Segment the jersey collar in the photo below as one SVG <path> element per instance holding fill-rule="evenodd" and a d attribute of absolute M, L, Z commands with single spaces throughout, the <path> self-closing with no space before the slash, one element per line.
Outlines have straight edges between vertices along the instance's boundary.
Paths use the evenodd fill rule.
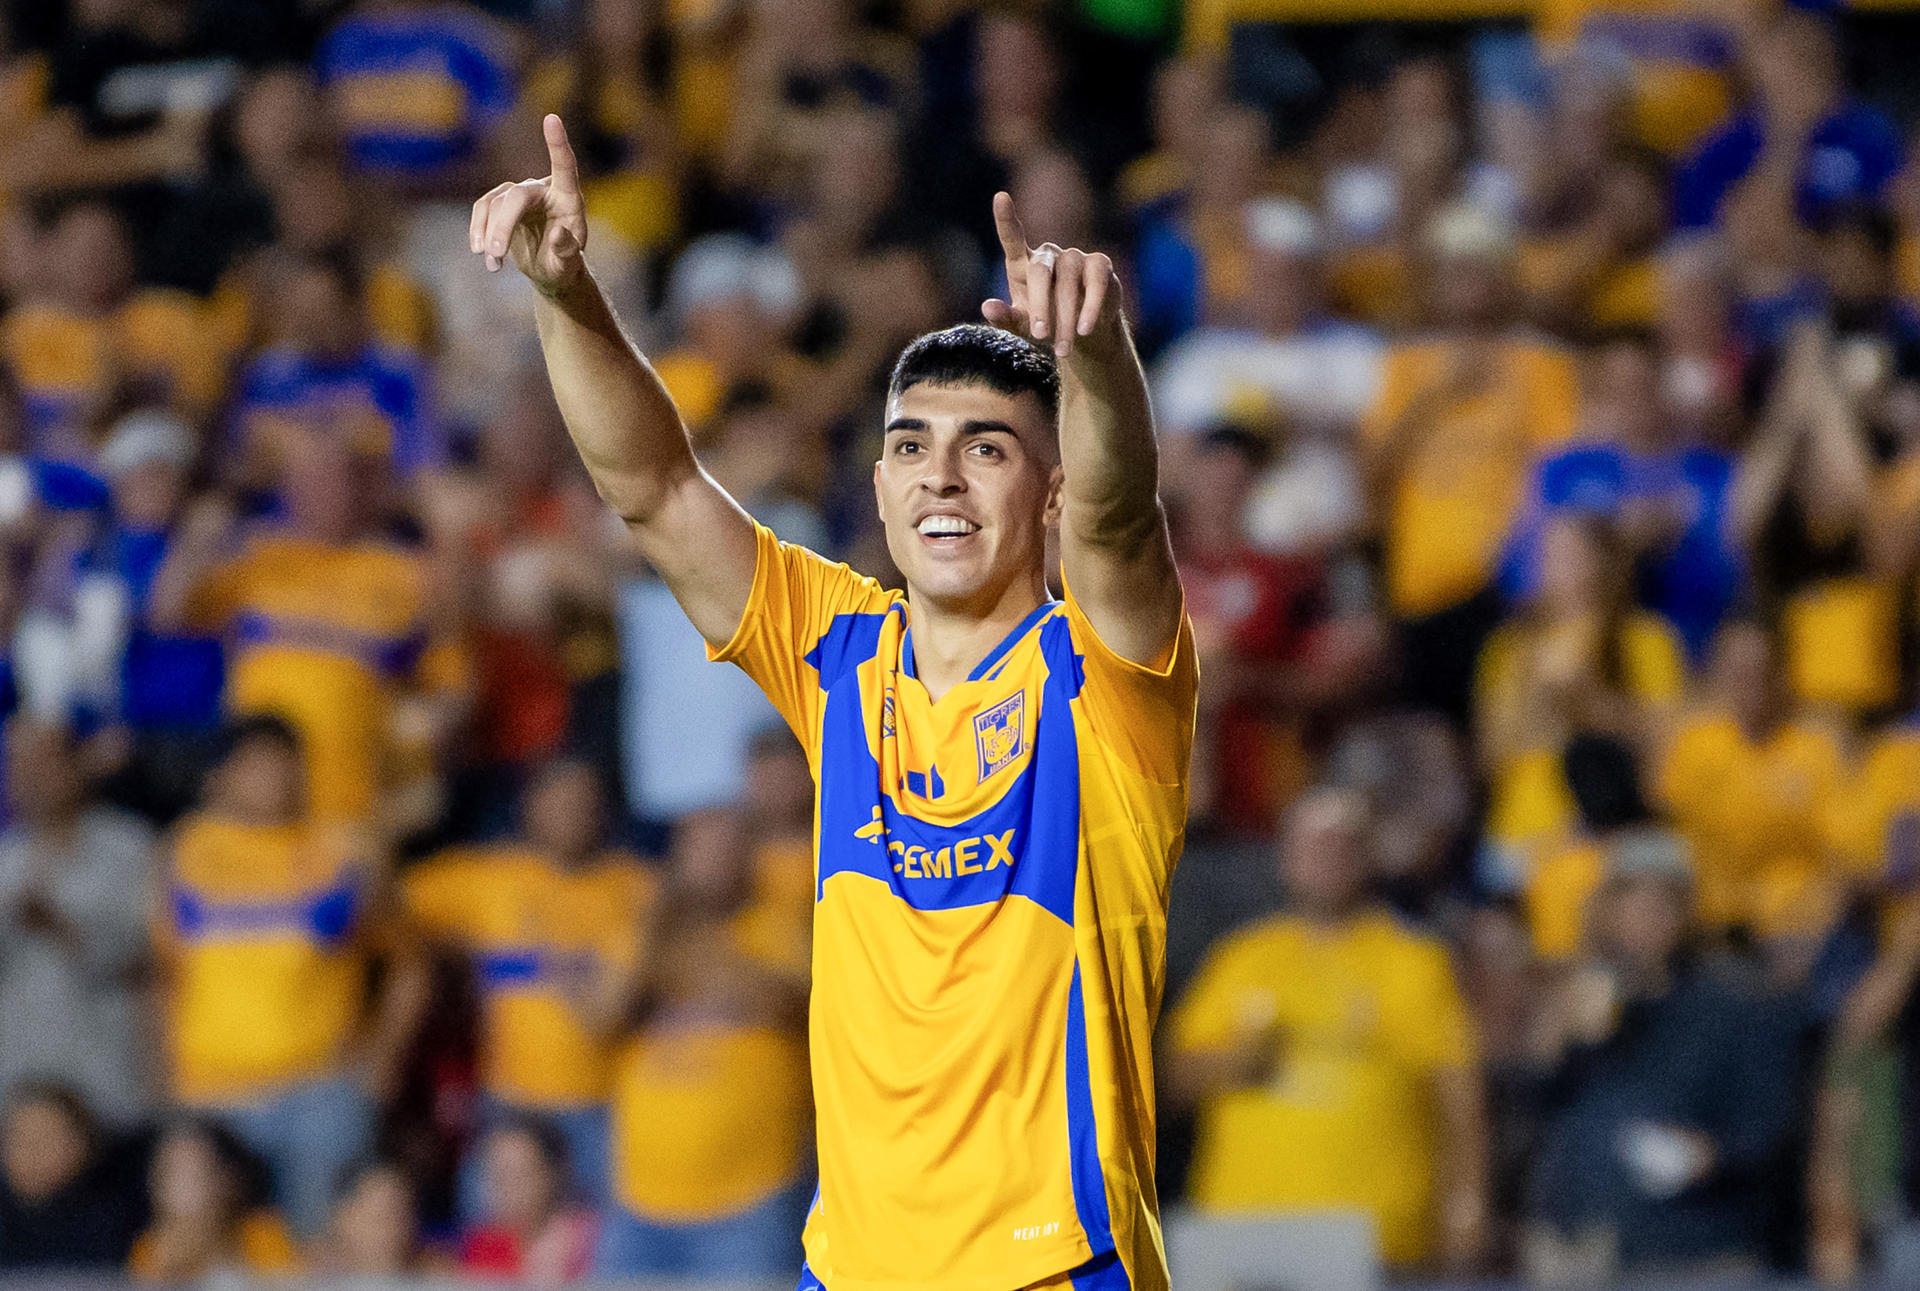
<path fill-rule="evenodd" d="M 967 676 L 966 681 L 982 680 L 1000 662 L 1016 643 L 1057 605 L 1058 601 L 1050 597 L 1039 605 L 1002 639 Z M 917 678 L 917 672 L 911 634 L 910 623 L 903 631 L 901 643 L 901 671 L 908 678 Z"/>

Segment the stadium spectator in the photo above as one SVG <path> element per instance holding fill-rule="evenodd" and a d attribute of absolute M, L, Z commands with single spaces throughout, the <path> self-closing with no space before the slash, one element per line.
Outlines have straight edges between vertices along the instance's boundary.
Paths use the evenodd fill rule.
<path fill-rule="evenodd" d="M 511 106 L 515 93 L 513 58 L 506 36 L 474 8 L 457 0 L 363 0 L 333 27 L 315 52 L 314 73 L 325 91 L 348 156 L 361 170 L 426 191 L 446 191 L 466 178 L 489 126 Z"/>
<path fill-rule="evenodd" d="M 1877 469 L 1863 402 L 1893 374 L 1892 357 L 1843 343 L 1822 320 L 1809 318 L 1795 324 L 1786 343 L 1758 426 L 1739 463 L 1729 501 L 1729 522 L 1751 556 L 1760 601 L 1779 615 L 1785 666 L 1794 693 L 1808 703 L 1862 713 L 1892 703 L 1899 693 L 1896 593 L 1870 564 L 1866 525 Z"/>
<path fill-rule="evenodd" d="M 1822 16 L 1786 8 L 1749 37 L 1743 50 L 1743 68 L 1754 87 L 1757 100 L 1721 124 L 1682 164 L 1676 176 L 1675 215 L 1681 229 L 1713 225 L 1730 195 L 1748 180 L 1803 221 L 1814 221 L 1840 203 L 1875 200 L 1903 163 L 1899 132 L 1882 112 L 1847 93 L 1832 33 Z"/>
<path fill-rule="evenodd" d="M 1683 647 L 1670 625 L 1632 603 L 1630 558 L 1616 530 L 1604 519 L 1572 513 L 1550 521 L 1542 535 L 1539 586 L 1517 614 L 1490 635 L 1479 662 L 1475 698 L 1478 743 L 1490 788 L 1488 835 L 1497 844 L 1523 847 L 1569 825 L 1573 807 L 1560 771 L 1561 754 L 1570 738 L 1585 733 L 1613 735 L 1637 749 L 1658 748 L 1679 706 L 1687 681 Z"/>
<path fill-rule="evenodd" d="M 17 816 L 0 841 L 0 1041 L 0 1089 L 31 1075 L 69 1084 L 114 1127 L 128 1128 L 153 1109 L 155 1093 L 146 1042 L 150 1033 L 148 900 L 155 872 L 153 836 L 143 822 L 97 803 L 86 758 L 69 729 L 18 716 L 6 733 L 6 790 Z"/>
<path fill-rule="evenodd" d="M 1680 633 L 1692 657 L 1702 656 L 1713 631 L 1745 586 L 1744 558 L 1728 541 L 1726 511 L 1734 461 L 1726 454 L 1704 443 L 1678 441 L 1681 414 L 1672 391 L 1661 388 L 1661 355 L 1650 335 L 1630 330 L 1610 334 L 1594 345 L 1588 365 L 1578 442 L 1536 461 L 1524 510 L 1508 541 L 1502 565 L 1501 590 L 1512 600 L 1524 600 L 1535 592 L 1546 566 L 1541 539 L 1550 520 L 1568 514 L 1595 514 L 1611 521 L 1630 556 L 1641 566 L 1642 599 Z"/>
<path fill-rule="evenodd" d="M 538 769 L 521 800 L 519 836 L 506 842 L 444 851 L 406 873 L 400 887 L 407 917 L 423 936 L 454 948 L 471 964 L 483 1010 L 480 1039 L 482 1129 L 535 1114 L 565 1138 L 573 1191 L 580 1201 L 603 1206 L 609 1194 L 607 1101 L 612 1075 L 611 996 L 618 992 L 638 951 L 642 922 L 654 898 L 654 877 L 632 857 L 607 846 L 607 811 L 600 770 L 583 762 L 557 759 Z M 474 1159 L 463 1182 L 463 1210 L 479 1214 L 481 1174 Z"/>
<path fill-rule="evenodd" d="M 1165 1094 L 1174 1106 L 1199 1106 L 1202 1122 L 1188 1195 L 1204 1211 L 1230 1213 L 1350 1208 L 1372 1216 L 1383 1256 L 1393 1267 L 1473 1269 L 1487 1235 L 1487 1139 L 1474 1029 L 1443 944 L 1408 930 L 1367 896 L 1372 827 L 1364 800 L 1348 790 L 1320 789 L 1302 798 L 1288 820 L 1279 853 L 1288 911 L 1230 935 L 1215 947 L 1171 1020 Z"/>
<path fill-rule="evenodd" d="M 1700 922 L 1711 931 L 1749 923 L 1760 882 L 1792 870 L 1823 869 L 1845 766 L 1840 732 L 1803 716 L 1787 689 L 1774 636 L 1760 623 L 1734 620 L 1720 630 L 1698 703 L 1679 723 L 1652 779 L 1659 800 L 1691 847 L 1691 880 Z"/>
<path fill-rule="evenodd" d="M 151 1223 L 135 1242 L 127 1263 L 130 1274 L 140 1282 L 178 1285 L 223 1272 L 247 1277 L 289 1275 L 299 1271 L 301 1263 L 293 1237 L 276 1212 L 256 1205 L 257 1180 L 253 1162 L 237 1138 L 212 1121 L 188 1119 L 175 1122 L 158 1140 L 150 1169 Z"/>
<path fill-rule="evenodd" d="M 568 1206 L 566 1196 L 569 1173 L 564 1137 L 549 1123 L 534 1117 L 509 1118 L 490 1132 L 478 1149 L 483 1155 L 485 1206 L 483 1218 L 462 1236 L 459 1267 L 463 1274 L 484 1280 L 526 1282 L 545 1286 L 577 1279 L 585 1275 L 591 1262 L 595 1225 L 591 1213 Z"/>
<path fill-rule="evenodd" d="M 1334 606 L 1326 564 L 1308 555 L 1271 555 L 1250 548 L 1245 535 L 1247 511 L 1266 452 L 1264 444 L 1249 431 L 1225 425 L 1202 435 L 1169 499 L 1176 508 L 1176 544 L 1202 668 L 1197 767 L 1190 791 L 1194 816 L 1240 832 L 1264 837 L 1310 773 L 1309 725 L 1313 718 L 1356 693 L 1382 661 L 1384 643 L 1370 614 Z"/>
<path fill-rule="evenodd" d="M 1589 956 L 1545 999 L 1534 1043 L 1547 1118 L 1529 1189 L 1531 1221 L 1522 1257 L 1529 1279 L 1548 1285 L 1598 1285 L 1622 1276 L 1658 1275 L 1682 1281 L 1695 1276 L 1757 1275 L 1764 1265 L 1769 1173 L 1780 1170 L 1794 1115 L 1795 1065 L 1793 1014 L 1762 999 L 1756 988 L 1686 953 L 1691 895 L 1686 848 L 1668 831 L 1650 830 L 1617 840 L 1609 850 L 1607 878 L 1591 909 Z"/>
<path fill-rule="evenodd" d="M 231 511 L 210 498 L 189 517 L 155 583 L 152 613 L 163 630 L 195 627 L 222 632 L 229 645 L 228 713 L 278 712 L 294 724 L 305 746 L 308 805 L 317 818 L 364 822 L 379 820 L 397 802 L 393 791 L 404 770 L 399 714 L 418 713 L 416 745 L 444 737 L 464 710 L 464 662 L 456 644 L 435 638 L 429 568 L 422 556 L 382 539 L 372 527 L 371 465 L 336 439 L 304 439 L 287 459 L 281 484 L 286 512 L 284 525 L 264 525 L 235 543 Z M 408 683 L 413 683 L 421 705 L 402 709 Z"/>
<path fill-rule="evenodd" d="M 188 496 L 189 475 L 199 450 L 191 428 L 169 412 L 145 407 L 115 421 L 91 471 L 38 462 L 32 467 L 37 504 L 59 512 L 72 537 L 47 543 L 38 555 L 37 600 L 23 613 L 15 643 L 25 701 L 31 711 L 88 725 L 121 723 L 138 736 L 184 736 L 207 729 L 217 718 L 223 669 L 217 641 L 157 634 L 149 626 L 147 602 Z"/>
<path fill-rule="evenodd" d="M 126 1260 L 140 1225 L 137 1190 L 105 1151 L 104 1136 L 83 1099 L 69 1085 L 28 1079 L 9 1086 L 0 1118 L 0 1270 L 52 1272 L 118 1269 Z"/>
<path fill-rule="evenodd" d="M 1402 622 L 1408 697 L 1414 702 L 1465 717 L 1478 650 L 1501 616 L 1492 588 L 1499 545 L 1519 512 L 1528 467 L 1535 452 L 1554 446 L 1572 434 L 1577 410 L 1576 368 L 1565 352 L 1512 330 L 1512 248 L 1510 235 L 1490 217 L 1470 207 L 1453 205 L 1436 218 L 1427 235 L 1435 260 L 1433 296 L 1441 330 L 1434 340 L 1394 345 L 1387 353 L 1379 396 L 1361 426 L 1361 445 L 1370 491 L 1381 518 L 1387 603 Z"/>
<path fill-rule="evenodd" d="M 1558 770 L 1574 812 L 1564 825 L 1543 834 L 1526 847 L 1506 852 L 1490 839 L 1484 846 L 1500 864 L 1518 866 L 1519 873 L 1481 873 L 1481 885 L 1499 893 L 1518 890 L 1534 952 L 1545 966 L 1564 966 L 1586 945 L 1588 909 L 1606 874 L 1608 851 L 1623 834 L 1646 827 L 1653 820 L 1641 786 L 1639 763 L 1632 748 L 1615 737 L 1583 732 L 1568 740 L 1557 756 Z"/>
<path fill-rule="evenodd" d="M 338 1185 L 327 1237 L 318 1247 L 312 1262 L 317 1271 L 338 1277 L 365 1278 L 405 1278 L 425 1273 L 444 1273 L 450 1270 L 422 1247 L 415 1187 L 403 1167 L 392 1161 L 372 1156 L 349 1166 Z"/>
<path fill-rule="evenodd" d="M 445 451 L 423 368 L 415 358 L 378 344 L 370 334 L 364 274 L 355 260 L 336 254 L 287 263 L 269 276 L 272 342 L 240 372 L 226 467 L 230 480 L 253 489 L 270 488 L 304 440 L 323 437 L 343 442 L 357 455 L 375 459 L 388 467 L 372 474 L 370 482 L 410 484 L 443 462 Z"/>
<path fill-rule="evenodd" d="M 320 1233 L 339 1171 L 371 1147 L 377 1102 L 392 1094 L 424 983 L 416 962 L 392 936 L 385 855 L 363 831 L 315 818 L 303 802 L 303 749 L 295 730 L 278 718 L 263 716 L 236 721 L 228 730 L 201 809 L 181 822 L 172 836 L 156 918 L 168 1028 L 167 1053 L 175 1102 L 228 1127 L 267 1163 L 275 1196 L 302 1238 Z M 370 996 L 370 963 L 382 949 L 390 950 L 378 992 Z"/>
<path fill-rule="evenodd" d="M 1225 420 L 1268 429 L 1280 444 L 1247 521 L 1255 545 L 1266 550 L 1315 553 L 1348 541 L 1363 524 L 1363 492 L 1350 449 L 1352 431 L 1376 395 L 1383 346 L 1373 332 L 1332 318 L 1325 300 L 1322 233 L 1312 211 L 1294 199 L 1264 198 L 1245 207 L 1248 287 L 1245 304 L 1237 313 L 1190 332 L 1163 352 L 1152 372 L 1158 429 L 1167 437 L 1165 473 L 1177 481 L 1194 436 Z"/>
<path fill-rule="evenodd" d="M 808 1193 L 809 1078 L 803 1033 L 808 965 L 805 940 L 768 943 L 763 931 L 782 922 L 754 909 L 753 840 L 736 813 L 712 811 L 689 815 L 677 823 L 670 876 L 630 996 L 637 1013 L 634 1035 L 619 1062 L 613 1105 L 615 1206 L 606 1216 L 595 1266 L 600 1275 L 722 1279 L 773 1278 L 794 1265 Z"/>

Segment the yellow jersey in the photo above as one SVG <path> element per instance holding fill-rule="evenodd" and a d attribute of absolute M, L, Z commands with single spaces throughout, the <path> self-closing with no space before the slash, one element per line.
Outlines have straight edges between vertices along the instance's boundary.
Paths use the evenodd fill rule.
<path fill-rule="evenodd" d="M 1790 869 L 1820 869 L 1828 863 L 1830 835 L 1844 784 L 1845 755 L 1834 735 L 1802 722 L 1788 722 L 1756 743 L 1731 716 L 1706 711 L 1681 724 L 1660 768 L 1656 784 L 1674 823 L 1691 847 L 1699 918 L 1716 929 L 1751 921 L 1761 887 L 1769 872 Z"/>
<path fill-rule="evenodd" d="M 791 1028 L 706 1013 L 696 1009 L 671 1009 L 651 1019 L 621 1052 L 615 1071 L 611 1113 L 612 1185 L 615 1197 L 626 1210 L 655 1222 L 671 1224 L 705 1223 L 746 1211 L 800 1181 L 808 1161 L 809 1089 L 807 1045 L 797 1025 Z"/>
<path fill-rule="evenodd" d="M 1216 1212 L 1358 1207 L 1375 1217 L 1384 1258 L 1397 1265 L 1417 1263 L 1431 1252 L 1437 1227 L 1436 1182 L 1439 1145 L 1432 1077 L 1438 1071 L 1467 1069 L 1477 1062 L 1477 1043 L 1445 947 L 1375 910 L 1325 928 L 1294 916 L 1274 916 L 1229 937 L 1211 952 L 1173 1020 L 1172 1046 L 1182 1052 L 1224 1051 L 1276 1028 L 1283 1037 L 1278 1073 L 1269 1086 L 1236 1090 L 1205 1101 L 1189 1189 L 1197 1205 Z"/>
<path fill-rule="evenodd" d="M 1578 412 L 1578 370 L 1570 355 L 1546 343 L 1516 339 L 1499 342 L 1483 385 L 1431 411 L 1426 434 L 1402 448 L 1402 458 L 1389 464 L 1394 476 L 1384 518 L 1386 586 L 1393 611 L 1407 618 L 1428 615 L 1464 602 L 1487 585 L 1524 496 L 1527 474 L 1535 456 L 1572 436 Z M 1444 385 L 1459 350 L 1456 342 L 1440 340 L 1398 345 L 1386 356 L 1377 400 L 1359 427 L 1363 443 L 1382 452 L 1398 422 L 1426 393 Z"/>
<path fill-rule="evenodd" d="M 1190 624 L 1155 668 L 1128 662 L 1102 643 L 1072 597 L 1039 606 L 938 703 L 916 675 L 906 599 L 759 528 L 754 588 L 736 635 L 712 657 L 735 662 L 760 684 L 807 749 L 817 784 L 813 989 L 809 1019 L 821 1186 L 803 1234 L 810 1270 L 831 1291 L 937 1286 L 958 1291 L 1005 1291 L 1058 1276 L 1099 1257 L 1117 1257 L 1135 1287 L 1156 1291 L 1168 1283 L 1152 1181 L 1154 1133 L 1151 1039 L 1161 993 L 1168 885 L 1183 837 L 1197 680 Z"/>
<path fill-rule="evenodd" d="M 157 933 L 172 966 L 165 1010 L 175 1098 L 190 1105 L 217 1105 L 246 1100 L 334 1072 L 361 1021 L 367 984 L 367 924 L 382 871 L 370 850 L 344 831 L 300 825 L 260 828 L 201 814 L 183 822 L 174 839 Z"/>
<path fill-rule="evenodd" d="M 593 1105 L 606 1100 L 611 1073 L 612 1039 L 595 1034 L 581 1014 L 580 1003 L 602 976 L 631 964 L 637 955 L 641 919 L 658 891 L 655 877 L 632 857 L 612 855 L 575 871 L 564 870 L 528 849 L 505 846 L 468 848 L 442 853 L 407 873 L 401 883 L 402 903 L 410 919 L 427 933 L 458 942 L 470 954 L 480 994 L 482 1084 L 489 1093 L 518 1106 L 550 1110 Z"/>
<path fill-rule="evenodd" d="M 704 930 L 704 949 L 683 942 L 663 949 L 654 988 L 661 1002 L 618 1058 L 612 1101 L 613 1192 L 625 1209 L 654 1221 L 675 1224 L 707 1222 L 748 1210 L 798 1182 L 810 1164 L 811 1096 L 804 1028 L 798 1015 L 783 1016 L 784 985 L 805 983 L 809 976 L 814 877 L 811 837 L 770 839 L 754 848 L 752 894 L 746 905 L 717 928 Z M 685 934 L 671 927 L 654 935 L 678 939 Z"/>
<path fill-rule="evenodd" d="M 424 565 L 416 555 L 374 541 L 332 546 L 287 534 L 269 533 L 254 537 L 238 556 L 214 572 L 194 593 L 193 617 L 225 631 L 229 647 L 228 709 L 238 713 L 275 712 L 293 724 L 302 736 L 309 772 L 309 802 L 315 816 L 365 820 L 374 813 L 382 782 L 390 782 L 396 751 L 390 724 L 392 700 L 404 682 L 438 672 L 458 672 L 450 648 L 428 651 Z"/>

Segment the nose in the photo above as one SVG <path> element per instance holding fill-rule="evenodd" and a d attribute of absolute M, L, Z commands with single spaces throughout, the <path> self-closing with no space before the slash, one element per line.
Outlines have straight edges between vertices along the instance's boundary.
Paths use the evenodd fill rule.
<path fill-rule="evenodd" d="M 964 474 L 960 468 L 959 454 L 953 451 L 928 454 L 928 463 L 919 483 L 921 488 L 939 497 L 948 497 L 965 491 L 966 483 Z"/>

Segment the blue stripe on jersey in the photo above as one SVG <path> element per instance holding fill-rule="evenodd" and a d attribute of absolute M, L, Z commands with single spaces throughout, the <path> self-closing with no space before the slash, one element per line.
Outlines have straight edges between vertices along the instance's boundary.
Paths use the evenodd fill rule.
<path fill-rule="evenodd" d="M 332 946 L 345 941 L 354 928 L 362 905 L 357 875 L 349 871 L 332 888 L 279 900 L 251 901 L 243 899 L 223 901 L 209 896 L 183 882 L 170 885 L 169 902 L 176 933 L 184 940 L 193 941 L 218 936 L 249 936 L 289 933 Z"/>
<path fill-rule="evenodd" d="M 531 985 L 541 977 L 542 963 L 540 954 L 536 949 L 495 951 L 475 956 L 475 968 L 483 989 L 498 989 L 518 985 Z"/>
<path fill-rule="evenodd" d="M 876 651 L 879 633 L 890 610 L 882 613 L 844 614 L 834 617 L 826 631 L 803 659 L 819 673 L 821 688 L 830 691 L 844 679 L 849 679 L 858 665 L 873 657 Z"/>
<path fill-rule="evenodd" d="M 1078 1218 L 1089 1242 L 1096 1251 L 1111 1248 L 1111 1222 L 1098 1150 L 1097 1133 L 1091 1090 L 1085 1015 L 1080 967 L 1076 959 L 1071 981 L 1065 1044 L 1070 1173 Z"/>
<path fill-rule="evenodd" d="M 976 681 L 985 677 L 1025 635 L 1034 625 L 1053 610 L 1057 603 L 1050 599 L 1037 607 L 996 646 L 969 674 L 967 680 Z"/>
<path fill-rule="evenodd" d="M 1109 1249 L 1106 1253 L 1097 1255 L 1069 1273 L 1075 1291 L 1131 1291 L 1130 1277 L 1117 1252 Z"/>
<path fill-rule="evenodd" d="M 1064 614 L 1048 621 L 1041 630 L 1040 645 L 1047 668 L 1050 682 L 1057 679 L 1065 691 L 1064 698 L 1076 698 L 1084 685 L 1084 660 L 1074 649 L 1069 622 Z"/>

